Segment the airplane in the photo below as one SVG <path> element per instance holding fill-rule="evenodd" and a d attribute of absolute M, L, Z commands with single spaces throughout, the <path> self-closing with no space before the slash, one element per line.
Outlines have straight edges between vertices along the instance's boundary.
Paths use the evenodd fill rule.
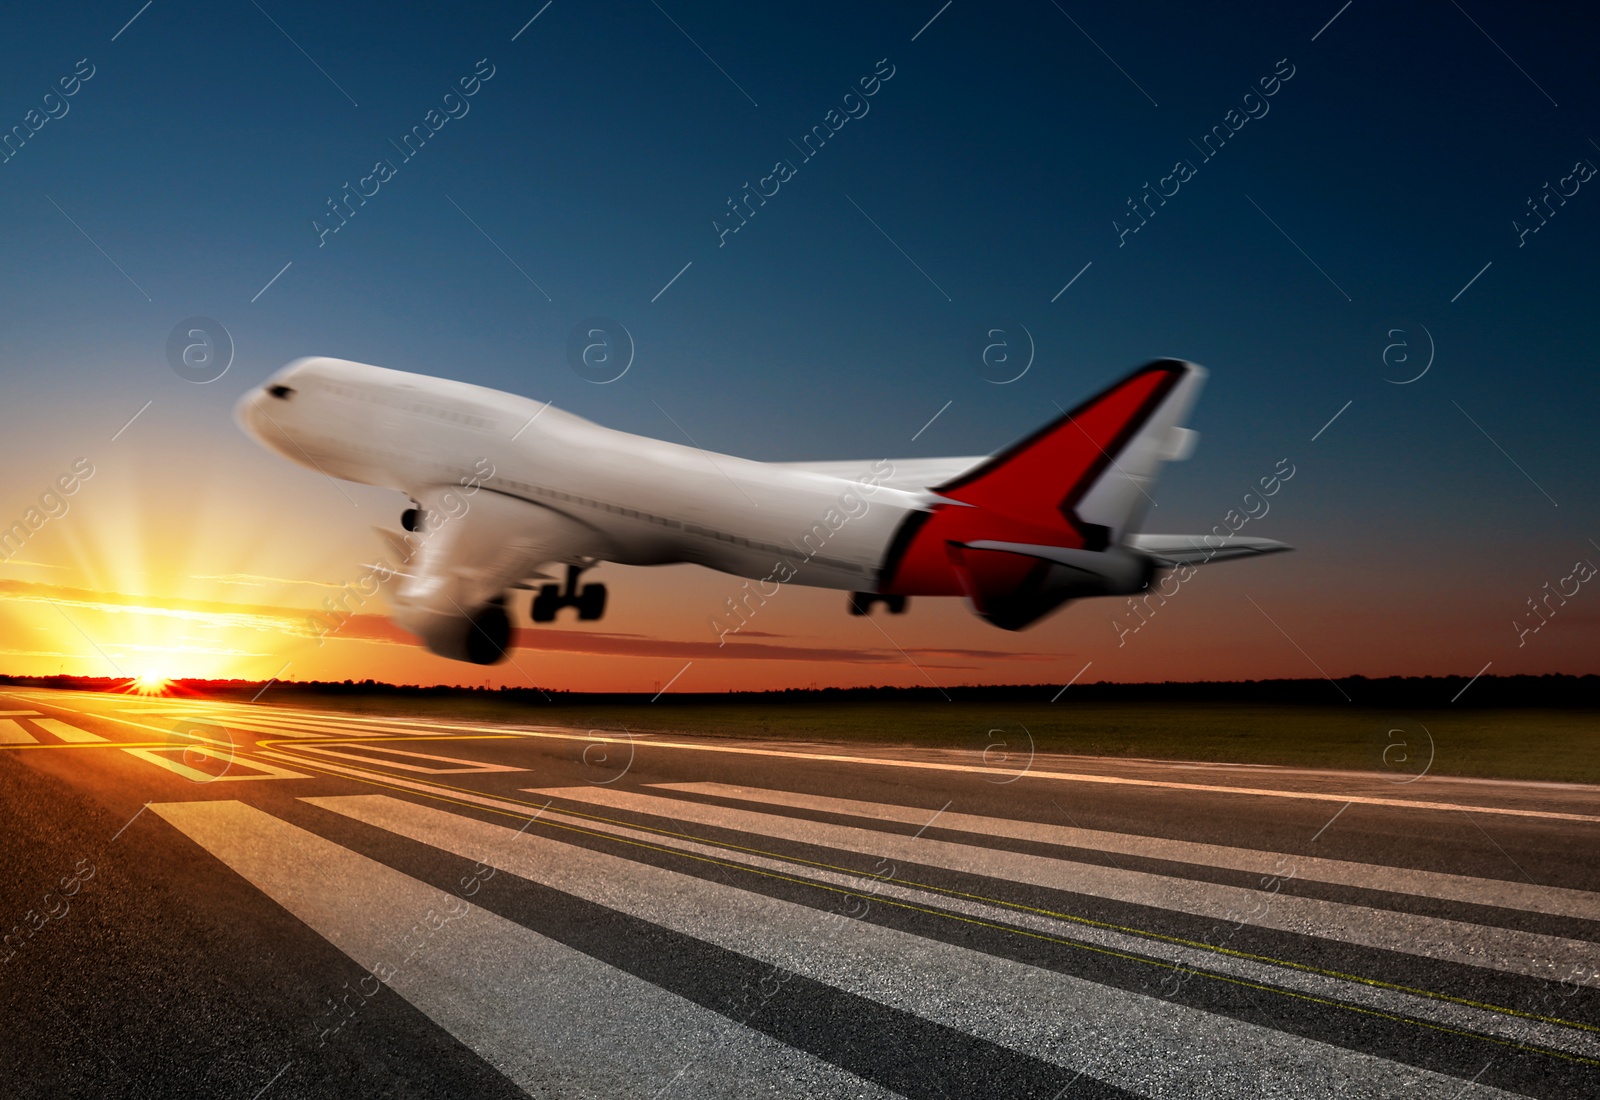
<path fill-rule="evenodd" d="M 1143 593 L 1161 571 L 1288 550 L 1280 541 L 1214 532 L 1205 536 L 1146 534 L 1139 530 L 1159 468 L 1191 454 L 1199 434 L 1183 426 L 1207 372 L 1193 363 L 1168 358 L 1150 362 L 1012 446 L 989 456 L 808 462 L 760 462 L 612 430 L 535 400 L 475 385 L 332 358 L 314 357 L 293 360 L 239 400 L 233 413 L 243 431 L 267 449 L 329 477 L 394 489 L 409 498 L 398 529 L 377 528 L 398 561 L 378 564 L 393 620 L 437 655 L 478 664 L 495 664 L 513 647 L 512 593 L 535 588 L 528 615 L 538 624 L 573 606 L 580 621 L 600 620 L 607 605 L 604 584 L 578 584 L 582 573 L 602 562 L 639 566 L 692 563 L 747 579 L 740 615 L 787 584 L 845 590 L 850 614 L 902 613 L 911 596 L 963 597 L 980 617 L 1008 631 L 1026 628 L 1073 599 Z M 566 566 L 564 585 L 544 569 Z"/>

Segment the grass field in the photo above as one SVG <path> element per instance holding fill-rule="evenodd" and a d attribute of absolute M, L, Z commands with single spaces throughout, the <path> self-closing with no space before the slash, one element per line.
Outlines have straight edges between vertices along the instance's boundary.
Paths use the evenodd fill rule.
<path fill-rule="evenodd" d="M 347 697 L 303 694 L 286 687 L 268 696 L 274 705 L 398 716 L 503 721 L 603 730 L 851 743 L 903 744 L 990 752 L 1025 753 L 1030 745 L 1038 752 L 1258 764 L 1415 774 L 1432 755 L 1429 774 L 1600 783 L 1600 711 L 1550 709 L 1370 710 L 1351 707 L 1206 703 L 1059 703 L 809 702 L 601 705 L 574 703 L 530 706 L 489 698 Z"/>

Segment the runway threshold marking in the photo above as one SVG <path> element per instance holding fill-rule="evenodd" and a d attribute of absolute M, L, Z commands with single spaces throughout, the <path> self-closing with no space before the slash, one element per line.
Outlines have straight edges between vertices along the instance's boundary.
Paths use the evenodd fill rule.
<path fill-rule="evenodd" d="M 378 746 L 366 746 L 377 752 L 447 765 L 442 767 L 432 767 L 338 751 L 328 745 L 319 743 L 298 745 L 298 751 L 373 765 L 378 765 L 423 774 L 490 773 L 529 771 L 527 768 L 468 760 L 455 757 L 415 752 Z M 350 742 L 340 741 L 334 744 L 350 747 Z"/>
<path fill-rule="evenodd" d="M 1253 888 L 1069 861 L 1054 857 L 730 807 L 603 787 L 582 790 L 547 788 L 525 791 L 536 798 L 568 800 L 587 807 L 653 816 L 702 827 L 727 829 L 740 833 L 993 878 L 1238 924 L 1286 932 L 1443 962 L 1487 968 L 1538 979 L 1546 976 L 1548 965 L 1587 971 L 1598 947 L 1593 943 L 1514 929 L 1285 893 L 1270 894 Z M 1463 942 L 1471 932 L 1473 945 L 1487 950 L 1470 950 Z"/>
<path fill-rule="evenodd" d="M 544 1091 L 551 1081 L 600 1079 L 623 1095 L 646 1095 L 683 1070 L 682 1050 L 702 1052 L 686 1086 L 689 1095 L 707 1095 L 719 1081 L 753 1092 L 760 1074 L 784 1073 L 794 1080 L 818 1080 L 833 1094 L 881 1095 L 852 1073 L 754 1031 L 728 1034 L 723 1015 L 300 827 L 243 803 L 225 800 L 151 804 L 150 809 L 398 994 L 529 1094 Z M 535 1030 L 544 1041 L 530 1046 L 523 1031 Z M 330 880 L 342 885 L 335 891 L 321 890 L 317 884 Z M 507 1020 L 523 1021 L 526 1028 L 506 1028 Z M 611 989 L 613 996 L 594 997 L 595 989 Z"/>
<path fill-rule="evenodd" d="M 996 836 L 1269 875 L 1291 877 L 1367 889 L 1600 921 L 1600 894 L 1588 891 L 1311 856 L 1074 827 L 1042 822 L 949 812 L 937 818 L 941 828 L 984 836 Z M 926 821 L 930 809 L 712 782 L 650 783 L 646 789 L 700 795 L 781 807 L 837 813 L 873 821 L 919 825 Z"/>
<path fill-rule="evenodd" d="M 676 847 L 642 841 L 542 816 L 550 805 L 482 795 L 472 790 L 299 759 L 287 753 L 267 751 L 262 754 L 314 771 L 355 779 L 370 786 L 423 795 L 434 800 L 616 842 L 847 896 L 879 901 L 900 908 L 1167 969 L 1172 964 L 1069 939 L 896 900 L 859 890 L 831 886 L 809 879 L 756 868 L 747 863 L 698 855 Z M 1203 952 L 1259 962 L 1507 1016 L 1533 1020 L 1597 1034 L 1600 1027 L 1335 970 L 1214 945 L 1209 943 L 891 876 L 886 881 L 921 890 L 1191 948 Z M 1600 1066 L 1598 1060 L 1397 1015 L 1196 968 L 1186 968 L 1197 976 L 1471 1038 L 1582 1064 Z M 569 810 L 560 810 L 565 816 L 583 817 L 737 852 L 747 852 L 794 864 L 821 868 L 861 879 L 859 870 Z"/>
<path fill-rule="evenodd" d="M 30 720 L 63 741 L 71 743 L 104 742 L 106 738 L 89 732 L 71 723 L 50 717 L 38 717 Z"/>
<path fill-rule="evenodd" d="M 6 717 L 0 719 L 0 744 L 10 745 L 23 744 L 38 744 L 37 739 L 22 727 L 21 723 L 14 718 Z M 5 712 L 13 714 L 26 712 Z"/>
<path fill-rule="evenodd" d="M 127 754 L 172 772 L 197 783 L 295 779 L 310 778 L 301 773 L 236 754 L 196 745 L 166 745 L 158 749 L 144 748 L 124 748 Z M 184 756 L 199 755 L 222 765 L 222 770 L 215 774 L 198 769 L 170 756 L 171 752 L 181 752 Z"/>
<path fill-rule="evenodd" d="M 875 923 L 858 921 L 842 936 L 810 906 L 604 852 L 563 844 L 558 837 L 528 833 L 389 794 L 306 797 L 302 801 L 501 870 L 833 987 L 1067 1067 L 1082 1066 L 1096 1011 L 1145 1022 L 1140 1047 L 1114 1069 L 1142 1082 L 1148 1069 L 1158 1065 L 1175 1091 L 1199 1067 L 1174 1056 L 1174 1047 L 1199 1041 L 1210 1059 L 1227 1060 L 1241 1023 L 1187 1004 L 1155 1001 L 1146 995 Z M 1254 1039 L 1287 1074 L 1329 1073 L 1361 1078 L 1373 1068 L 1367 1056 L 1266 1027 Z M 964 991 L 960 998 L 944 999 L 935 991 L 953 979 Z M 1381 1075 L 1397 1072 L 1390 1064 L 1377 1071 Z M 1130 1060 L 1146 1063 L 1131 1073 Z"/>

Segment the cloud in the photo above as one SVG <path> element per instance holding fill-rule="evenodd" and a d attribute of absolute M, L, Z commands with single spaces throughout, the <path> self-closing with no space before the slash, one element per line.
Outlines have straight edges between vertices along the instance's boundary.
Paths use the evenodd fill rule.
<path fill-rule="evenodd" d="M 296 579 L 246 573 L 229 573 L 217 575 L 195 575 L 190 579 L 217 582 L 238 586 L 259 587 L 271 585 L 292 585 L 339 589 L 347 587 L 347 584 L 320 581 Z"/>
<path fill-rule="evenodd" d="M 775 643 L 731 637 L 724 646 L 714 641 L 696 641 L 653 638 L 644 635 L 540 627 L 515 629 L 512 641 L 518 650 L 637 657 L 664 657 L 707 660 L 750 660 L 903 665 L 908 657 L 926 667 L 945 669 L 974 669 L 977 665 L 944 663 L 952 659 L 1056 661 L 1060 654 L 1019 653 L 1001 650 L 940 648 L 880 649 Z M 383 616 L 360 614 L 352 616 L 328 639 L 412 645 L 419 644 L 414 637 Z"/>
<path fill-rule="evenodd" d="M 70 586 L 0 579 L 0 596 L 15 602 L 49 603 L 59 608 L 72 608 L 111 614 L 145 615 L 193 621 L 213 626 L 310 636 L 314 633 L 308 626 L 307 612 L 285 607 L 233 604 L 178 598 L 143 596 L 89 590 Z"/>
<path fill-rule="evenodd" d="M 986 649 L 938 647 L 878 648 L 820 645 L 784 641 L 781 635 L 749 630 L 727 637 L 725 645 L 713 640 L 675 640 L 637 634 L 541 627 L 516 629 L 513 643 L 524 651 L 695 660 L 840 663 L 894 666 L 911 662 L 921 667 L 945 670 L 972 670 L 982 666 L 972 662 L 1007 661 L 1058 661 L 1061 654 Z M 0 597 L 111 614 L 156 616 L 301 638 L 324 637 L 328 640 L 417 646 L 420 642 L 381 614 L 358 613 L 343 619 L 309 609 L 99 592 L 68 586 L 0 579 Z M 257 655 L 237 651 L 234 655 Z"/>

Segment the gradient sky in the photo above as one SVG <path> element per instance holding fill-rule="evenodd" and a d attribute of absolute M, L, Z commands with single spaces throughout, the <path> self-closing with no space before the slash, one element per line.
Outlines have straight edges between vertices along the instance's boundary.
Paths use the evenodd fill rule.
<path fill-rule="evenodd" d="M 25 127 L 61 79 L 94 72 L 0 168 L 1 525 L 19 519 L 81 457 L 96 471 L 0 571 L 0 668 L 10 672 L 385 679 L 625 690 L 834 685 L 1100 680 L 1600 671 L 1600 582 L 1585 583 L 1536 634 L 1527 602 L 1599 556 L 1595 258 L 1600 183 L 1572 176 L 1578 160 L 1600 165 L 1591 25 L 1509 4 L 1052 4 L 752 5 L 540 2 L 469 9 L 431 4 L 122 3 L 8 9 L 0 123 Z M 705 447 L 774 461 L 980 454 L 1000 448 L 1146 360 L 1170 354 L 1208 366 L 1195 458 L 1166 468 L 1148 530 L 1209 531 L 1283 458 L 1297 471 L 1247 533 L 1290 541 L 1296 554 L 1206 569 L 1137 633 L 1122 600 L 1081 601 L 1023 634 L 993 629 L 955 601 L 918 600 L 902 618 L 851 619 L 841 592 L 787 588 L 726 648 L 710 620 L 740 581 L 692 567 L 596 570 L 612 593 L 605 621 L 538 628 L 508 664 L 482 670 L 430 656 L 388 625 L 376 600 L 320 647 L 304 619 L 380 551 L 370 527 L 397 523 L 397 493 L 327 481 L 255 447 L 230 420 L 231 403 L 287 360 L 316 353 L 455 378 L 541 399 L 616 428 Z M 564 348 L 575 323 L 598 314 L 626 324 L 639 350 L 624 379 L 596 386 L 570 369 Z M 168 367 L 167 334 L 196 314 L 224 324 L 237 349 L 225 376 L 195 385 Z M 468 105 L 407 162 L 393 145 L 485 58 L 494 71 Z M 1009 385 L 985 379 L 977 349 L 996 324 L 1033 333 L 1034 365 Z M 319 238 L 312 219 L 383 157 L 397 170 L 339 232 Z M 863 77 L 894 74 L 809 161 L 794 146 Z M 1210 160 L 1195 146 L 1267 76 L 1294 72 Z M 783 159 L 796 175 L 718 247 L 729 203 Z M 1194 173 L 1136 234 L 1127 207 L 1182 160 Z M 1542 229 L 1528 208 L 1551 186 Z"/>

